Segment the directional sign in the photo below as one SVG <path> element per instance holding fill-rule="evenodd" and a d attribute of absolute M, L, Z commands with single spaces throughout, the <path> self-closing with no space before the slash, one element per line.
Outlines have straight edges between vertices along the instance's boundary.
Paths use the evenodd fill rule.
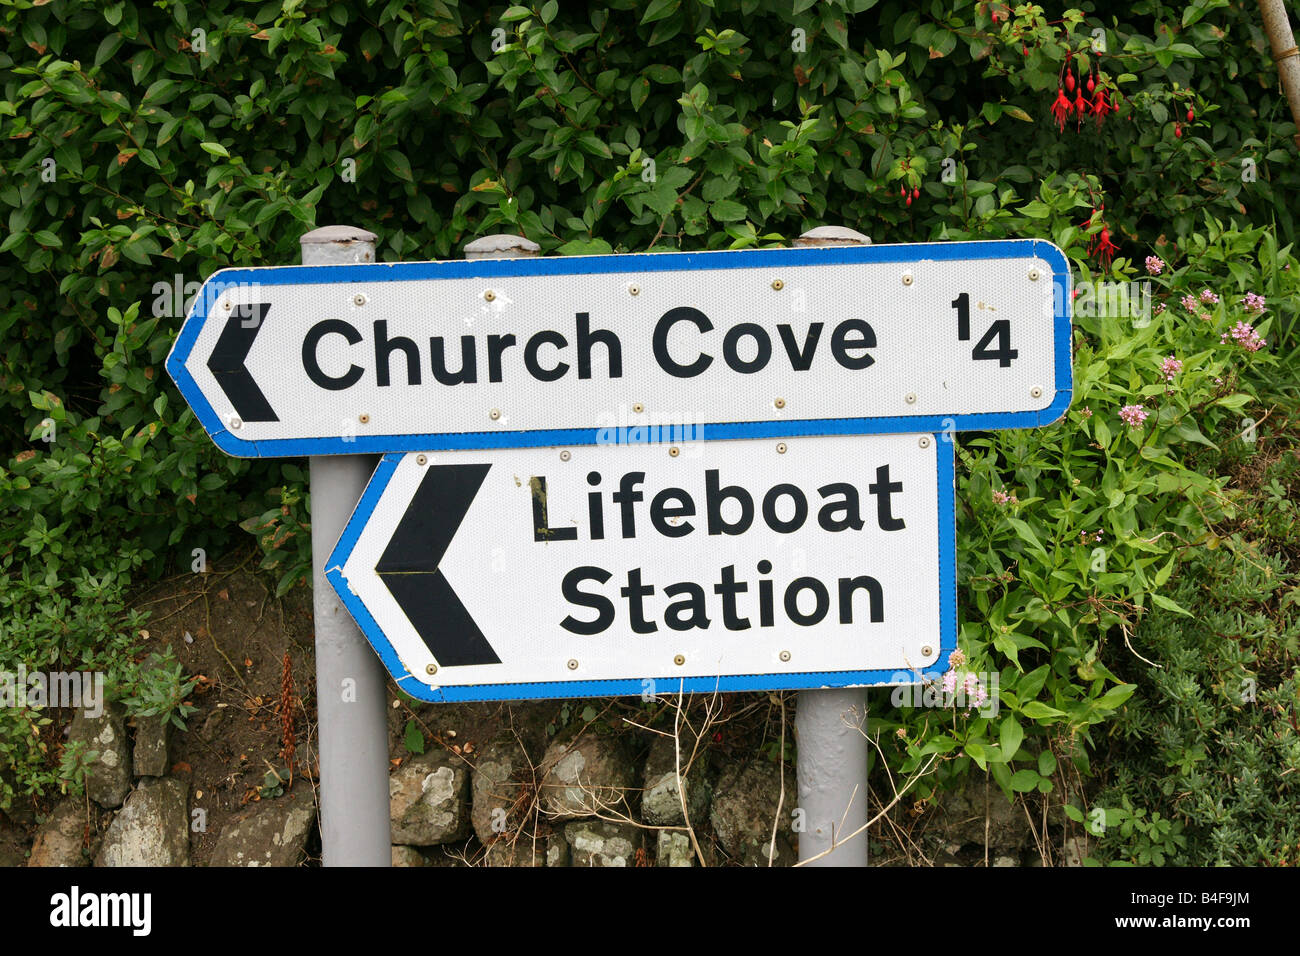
<path fill-rule="evenodd" d="M 681 689 L 701 692 L 907 683 L 943 673 L 955 641 L 953 446 L 943 435 L 903 435 L 495 450 L 389 455 L 382 460 L 327 565 L 327 576 L 403 691 L 425 701 L 460 701 L 653 693 Z"/>
<path fill-rule="evenodd" d="M 1032 427 L 1059 419 L 1070 401 L 1070 269 L 1060 249 L 1039 239 L 904 245 L 223 270 L 203 284 L 166 367 L 216 444 L 230 454 L 251 457 L 611 443 L 628 427 L 682 426 L 703 440 Z"/>

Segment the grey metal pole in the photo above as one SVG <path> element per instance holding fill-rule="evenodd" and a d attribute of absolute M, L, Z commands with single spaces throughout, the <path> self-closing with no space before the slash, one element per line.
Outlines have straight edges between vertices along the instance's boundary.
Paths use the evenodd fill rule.
<path fill-rule="evenodd" d="M 867 702 L 864 688 L 803 690 L 798 693 L 796 707 L 797 775 L 800 807 L 804 810 L 805 830 L 799 834 L 799 858 L 810 866 L 866 866 L 868 862 L 868 840 L 865 832 L 842 844 L 837 841 L 865 826 L 868 818 L 867 775 L 869 745 L 866 735 Z M 868 236 L 844 227 L 819 227 L 806 232 L 794 244 L 798 246 L 857 245 L 871 244 Z M 812 858 L 831 849 L 834 844 L 836 849 L 812 862 Z"/>
<path fill-rule="evenodd" d="M 383 666 L 325 577 L 326 563 L 377 464 L 374 455 L 311 456 L 310 475 L 318 726 L 320 817 L 323 866 L 391 866 L 386 675 Z M 300 239 L 304 265 L 338 265 L 374 262 L 376 235 L 360 228 L 329 226 L 313 230 Z"/>

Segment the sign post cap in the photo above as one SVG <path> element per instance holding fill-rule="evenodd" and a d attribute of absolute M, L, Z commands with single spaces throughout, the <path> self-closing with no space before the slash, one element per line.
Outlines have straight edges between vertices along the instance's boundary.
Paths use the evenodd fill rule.
<path fill-rule="evenodd" d="M 522 236 L 510 234 L 494 234 L 474 239 L 465 246 L 463 251 L 466 259 L 501 258 L 517 258 L 535 256 L 540 252 L 539 244 Z"/>
<path fill-rule="evenodd" d="M 359 227 L 339 225 L 330 225 L 317 228 L 303 235 L 300 240 L 300 245 L 309 245 L 359 242 L 374 243 L 377 238 L 376 234 Z"/>
<path fill-rule="evenodd" d="M 819 226 L 805 232 L 794 242 L 796 246 L 857 245 L 871 245 L 871 238 L 855 230 L 840 226 Z"/>

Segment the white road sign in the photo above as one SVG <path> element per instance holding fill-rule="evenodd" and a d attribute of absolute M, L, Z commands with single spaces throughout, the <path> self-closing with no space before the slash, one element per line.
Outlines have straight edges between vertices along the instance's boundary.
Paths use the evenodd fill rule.
<path fill-rule="evenodd" d="M 453 701 L 724 690 L 746 690 L 906 683 L 943 673 L 955 641 L 953 445 L 941 435 L 902 435 L 460 451 L 385 456 L 327 564 L 327 576 L 401 688 L 421 700 Z"/>
<path fill-rule="evenodd" d="M 1037 426 L 1059 419 L 1070 401 L 1070 269 L 1058 247 L 1038 239 L 904 245 L 223 270 L 203 284 L 166 367 L 218 447 L 235 456 L 262 456 L 598 444 L 642 416 L 653 425 L 682 425 L 702 439 L 941 431 Z"/>

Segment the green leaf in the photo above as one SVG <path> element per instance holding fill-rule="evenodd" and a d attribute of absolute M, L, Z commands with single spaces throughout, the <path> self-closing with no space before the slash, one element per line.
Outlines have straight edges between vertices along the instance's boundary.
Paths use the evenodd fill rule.
<path fill-rule="evenodd" d="M 1028 792 L 1037 789 L 1039 783 L 1041 778 L 1036 771 L 1029 769 L 1023 769 L 1015 772 L 1012 776 L 1010 783 L 1011 789 L 1017 792 Z"/>
<path fill-rule="evenodd" d="M 680 0 L 651 0 L 641 20 L 641 24 L 648 24 L 666 18 L 676 11 L 680 4 Z"/>
<path fill-rule="evenodd" d="M 1004 760 L 1011 761 L 1019 749 L 1024 736 L 1023 730 L 1014 716 L 1008 715 L 1001 721 L 1000 734 L 1000 743 Z"/>
<path fill-rule="evenodd" d="M 1055 755 L 1051 750 L 1045 749 L 1039 753 L 1037 763 L 1039 774 L 1044 777 L 1050 777 L 1055 773 L 1057 766 L 1057 761 Z"/>
<path fill-rule="evenodd" d="M 221 144 L 217 142 L 203 142 L 199 144 L 203 150 L 211 155 L 225 158 L 229 158 L 229 154 L 226 148 Z"/>
<path fill-rule="evenodd" d="M 710 204 L 709 211 L 712 218 L 719 222 L 732 222 L 745 220 L 747 215 L 746 207 L 740 203 L 733 200 L 725 199 Z"/>
<path fill-rule="evenodd" d="M 1058 718 L 1067 716 L 1064 712 L 1037 701 L 1031 701 L 1022 707 L 1022 712 L 1027 716 L 1036 720 L 1046 720 Z"/>
<path fill-rule="evenodd" d="M 426 746 L 426 739 L 415 720 L 411 719 L 406 724 L 403 739 L 404 745 L 409 752 L 418 755 L 424 754 Z"/>
<path fill-rule="evenodd" d="M 1151 596 L 1153 602 L 1158 606 L 1182 615 L 1190 617 L 1194 615 L 1173 600 L 1161 594 L 1153 593 L 1149 596 Z"/>
<path fill-rule="evenodd" d="M 572 240 L 555 249 L 558 255 L 600 255 L 609 254 L 614 251 L 612 247 L 606 240 L 598 238 Z"/>

